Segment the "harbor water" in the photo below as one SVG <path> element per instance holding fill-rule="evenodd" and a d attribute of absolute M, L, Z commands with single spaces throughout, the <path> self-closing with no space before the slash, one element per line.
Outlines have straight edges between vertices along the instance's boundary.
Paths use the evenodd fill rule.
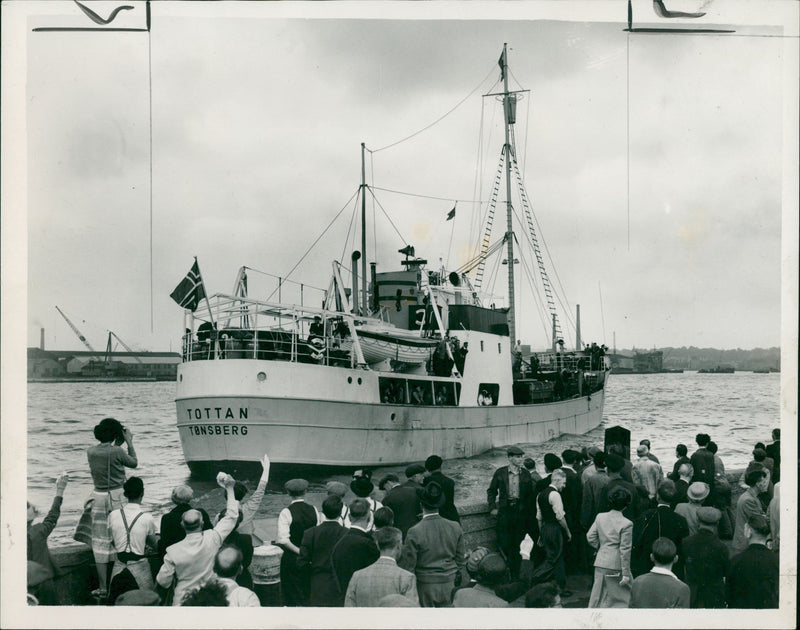
<path fill-rule="evenodd" d="M 85 450 L 96 443 L 92 429 L 103 417 L 114 416 L 132 431 L 140 467 L 131 473 L 141 477 L 145 484 L 144 507 L 157 515 L 171 509 L 170 494 L 173 486 L 188 482 L 195 490 L 196 503 L 210 510 L 222 509 L 222 492 L 213 482 L 190 480 L 175 424 L 174 383 L 165 382 L 67 383 L 30 383 L 28 387 L 27 498 L 45 514 L 54 496 L 56 475 L 66 470 L 70 477 L 58 526 L 50 537 L 51 545 L 70 541 L 84 503 L 92 489 Z M 694 438 L 699 431 L 711 434 L 727 470 L 746 467 L 754 445 L 758 441 L 769 443 L 772 429 L 780 425 L 780 374 L 756 374 L 748 372 L 729 374 L 702 374 L 687 372 L 681 374 L 611 375 L 607 386 L 603 425 L 585 435 L 564 435 L 545 444 L 522 445 L 541 471 L 545 452 L 561 453 L 565 448 L 601 445 L 606 427 L 621 425 L 631 430 L 631 444 L 650 438 L 653 452 L 669 470 L 675 460 L 674 445 L 684 442 L 691 452 L 695 449 Z M 501 448 L 474 457 L 446 462 L 443 471 L 457 481 L 456 503 L 483 500 L 493 469 L 507 461 Z M 284 479 L 272 478 L 258 516 L 271 522 L 288 502 L 281 489 Z M 332 478 L 348 481 L 347 470 L 336 474 L 304 471 L 311 484 L 311 502 L 320 505 L 325 483 Z M 402 472 L 402 466 L 374 470 L 375 481 L 387 471 Z"/>

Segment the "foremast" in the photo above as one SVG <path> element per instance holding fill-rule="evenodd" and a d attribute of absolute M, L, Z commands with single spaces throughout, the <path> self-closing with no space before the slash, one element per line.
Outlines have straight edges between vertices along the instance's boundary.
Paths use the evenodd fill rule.
<path fill-rule="evenodd" d="M 512 152 L 510 127 L 513 123 L 512 106 L 515 110 L 516 100 L 516 95 L 509 93 L 508 85 L 507 56 L 507 44 L 504 43 L 503 51 L 500 58 L 501 76 L 504 82 L 503 98 L 505 143 L 506 161 L 505 159 L 506 183 L 507 229 L 505 237 L 507 247 L 508 277 L 508 303 L 509 309 L 507 317 L 510 341 L 513 347 L 516 342 L 515 317 L 515 302 L 513 217 L 513 210 L 511 192 L 511 168 Z"/>

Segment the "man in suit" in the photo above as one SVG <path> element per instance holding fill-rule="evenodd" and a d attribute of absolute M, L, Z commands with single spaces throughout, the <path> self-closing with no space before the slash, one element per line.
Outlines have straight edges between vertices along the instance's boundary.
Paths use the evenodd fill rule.
<path fill-rule="evenodd" d="M 713 487 L 715 472 L 715 466 L 713 454 L 706 448 L 711 439 L 708 434 L 701 433 L 696 435 L 696 441 L 698 448 L 691 457 L 690 460 L 694 473 L 692 480 L 694 482 L 699 481 L 707 483 L 709 487 Z"/>
<path fill-rule="evenodd" d="M 309 596 L 308 606 L 320 607 L 342 607 L 342 597 L 335 579 L 331 562 L 331 556 L 335 546 L 347 531 L 341 524 L 342 502 L 338 495 L 330 495 L 323 501 L 322 508 L 324 519 L 322 523 L 305 531 L 302 540 L 297 564 L 299 569 L 310 573 Z"/>
<path fill-rule="evenodd" d="M 780 428 L 772 429 L 772 436 L 773 442 L 767 445 L 766 446 L 766 453 L 767 457 L 772 458 L 774 463 L 774 472 L 772 477 L 772 481 L 777 484 L 780 480 L 780 463 L 781 459 L 780 448 Z"/>
<path fill-rule="evenodd" d="M 730 561 L 727 548 L 717 535 L 717 525 L 721 517 L 721 511 L 712 507 L 701 507 L 698 511 L 699 527 L 698 532 L 684 540 L 680 547 L 685 565 L 685 580 L 691 591 L 691 608 L 726 608 L 725 579 L 729 575 Z"/>
<path fill-rule="evenodd" d="M 510 604 L 496 594 L 494 588 L 503 582 L 506 571 L 506 563 L 499 553 L 489 553 L 478 564 L 476 575 L 477 582 L 473 587 L 460 589 L 455 594 L 453 600 L 453 608 L 508 608 Z"/>
<path fill-rule="evenodd" d="M 660 462 L 657 456 L 654 455 L 651 451 L 651 443 L 649 439 L 641 439 L 639 446 L 645 446 L 647 450 L 646 455 L 650 460 L 660 465 Z M 638 453 L 638 448 L 637 451 Z"/>
<path fill-rule="evenodd" d="M 584 477 L 584 482 L 582 492 L 582 499 L 580 521 L 584 531 L 588 531 L 600 510 L 600 506 L 602 489 L 609 483 L 609 479 L 606 469 L 606 457 L 605 453 L 598 450 L 593 456 L 593 463 L 594 473 L 587 477 Z"/>
<path fill-rule="evenodd" d="M 676 558 L 676 546 L 669 538 L 660 537 L 653 543 L 651 555 L 654 565 L 651 571 L 634 579 L 631 588 L 630 608 L 690 608 L 690 589 L 688 585 L 678 579 L 671 570 L 673 564 Z"/>
<path fill-rule="evenodd" d="M 465 552 L 463 532 L 460 524 L 443 518 L 439 515 L 439 509 L 444 501 L 444 494 L 440 484 L 431 481 L 420 492 L 420 501 L 423 511 L 423 516 L 420 522 L 409 529 L 398 563 L 401 567 L 416 574 L 420 606 L 425 607 L 450 607 L 452 594 L 458 574 L 460 580 L 465 578 Z"/>
<path fill-rule="evenodd" d="M 445 501 L 440 510 L 441 516 L 449 520 L 460 522 L 459 514 L 454 504 L 454 500 L 455 484 L 454 480 L 444 475 L 441 471 L 443 462 L 442 458 L 437 455 L 431 455 L 425 462 L 425 467 L 429 474 L 424 479 L 423 486 L 431 481 L 435 481 L 441 485 L 445 495 Z"/>
<path fill-rule="evenodd" d="M 407 481 L 403 484 L 393 487 L 386 495 L 383 500 L 383 504 L 393 510 L 395 527 L 400 529 L 405 540 L 409 528 L 419 522 L 421 514 L 421 508 L 417 493 L 422 487 L 422 483 L 426 469 L 422 464 L 410 464 L 405 471 Z"/>
<path fill-rule="evenodd" d="M 649 452 L 647 445 L 641 444 L 637 448 L 637 453 L 638 459 L 633 465 L 633 480 L 634 484 L 643 486 L 647 489 L 648 495 L 651 501 L 655 500 L 657 489 L 662 479 L 663 475 L 662 470 L 660 465 L 648 457 Z"/>
<path fill-rule="evenodd" d="M 527 470 L 521 464 L 525 453 L 518 447 L 512 446 L 507 449 L 508 465 L 497 469 L 494 473 L 487 492 L 487 502 L 492 516 L 496 516 L 496 527 L 498 547 L 506 557 L 513 580 L 518 577 L 521 565 L 521 558 L 519 547 L 526 534 L 530 534 L 533 541 L 539 537 L 535 519 L 536 507 L 532 480 Z"/>
<path fill-rule="evenodd" d="M 563 463 L 562 459 L 553 453 L 545 453 L 543 460 L 546 475 L 535 483 L 534 493 L 537 497 L 539 493 L 550 485 L 552 472 L 562 467 Z"/>
<path fill-rule="evenodd" d="M 766 540 L 770 533 L 768 521 L 763 514 L 754 514 L 743 526 L 748 545 L 744 551 L 731 559 L 731 568 L 727 585 L 727 600 L 729 608 L 777 608 L 779 601 L 779 557 L 766 547 Z"/>
<path fill-rule="evenodd" d="M 369 533 L 372 527 L 372 513 L 370 504 L 363 498 L 357 498 L 350 503 L 349 508 L 350 527 L 346 534 L 339 541 L 332 552 L 331 561 L 342 599 L 342 606 L 351 577 L 355 572 L 372 564 L 379 558 L 380 554 L 372 535 Z"/>
<path fill-rule="evenodd" d="M 659 487 L 657 493 L 657 507 L 647 511 L 635 520 L 633 526 L 631 562 L 631 571 L 634 578 L 647 573 L 652 568 L 653 564 L 651 559 L 653 542 L 662 536 L 671 540 L 679 550 L 683 540 L 689 536 L 689 528 L 685 519 L 671 509 L 670 504 L 674 494 L 674 483 L 670 480 L 665 480 Z M 673 568 L 673 572 L 680 577 L 682 573 L 682 568 Z"/>
<path fill-rule="evenodd" d="M 380 554 L 378 560 L 365 568 L 358 570 L 352 576 L 346 591 L 344 607 L 377 607 L 385 596 L 399 595 L 407 598 L 419 606 L 416 578 L 414 574 L 398 566 L 396 561 L 402 550 L 402 535 L 399 529 L 392 527 L 385 527 L 378 530 L 374 534 Z"/>
<path fill-rule="evenodd" d="M 563 465 L 560 469 L 566 474 L 566 482 L 561 494 L 567 523 L 572 534 L 572 538 L 569 543 L 564 546 L 564 560 L 566 569 L 570 574 L 587 572 L 588 566 L 589 551 L 585 543 L 585 532 L 580 525 L 580 516 L 582 504 L 582 488 L 579 475 L 574 467 L 580 459 L 580 452 L 570 449 L 562 452 Z"/>
<path fill-rule="evenodd" d="M 749 544 L 747 538 L 745 526 L 751 518 L 757 515 L 764 516 L 764 511 L 758 495 L 767 490 L 769 483 L 769 476 L 764 468 L 749 470 L 744 478 L 748 488 L 738 499 L 735 511 L 735 523 L 733 539 L 730 546 L 730 551 L 732 556 L 745 551 Z"/>
<path fill-rule="evenodd" d="M 606 457 L 606 464 L 609 481 L 600 491 L 600 507 L 599 512 L 606 512 L 610 510 L 610 506 L 608 498 L 611 491 L 616 487 L 624 487 L 630 494 L 632 499 L 629 505 L 624 509 L 623 514 L 628 519 L 633 522 L 640 513 L 637 498 L 637 490 L 633 483 L 627 481 L 622 478 L 622 473 L 625 461 L 623 457 L 610 452 Z"/>
<path fill-rule="evenodd" d="M 691 480 L 693 476 L 693 469 L 690 463 L 688 461 L 679 466 L 677 471 L 678 477 L 675 483 L 675 495 L 671 503 L 673 510 L 679 503 L 688 503 L 688 489 L 692 482 Z"/>
<path fill-rule="evenodd" d="M 167 547 L 184 539 L 187 534 L 181 524 L 182 515 L 192 508 L 193 490 L 187 485 L 179 485 L 173 489 L 171 498 L 175 506 L 172 510 L 162 515 L 160 525 L 160 536 L 158 546 L 159 557 L 163 561 Z M 201 507 L 196 510 L 201 514 L 203 530 L 210 530 L 212 526 L 209 515 Z"/>
<path fill-rule="evenodd" d="M 679 443 L 676 447 L 676 461 L 674 464 L 672 472 L 666 476 L 676 482 L 679 477 L 678 470 L 682 464 L 690 464 L 690 460 L 688 456 L 688 450 L 685 444 Z"/>
<path fill-rule="evenodd" d="M 212 574 L 214 559 L 224 540 L 233 531 L 239 514 L 233 488 L 236 481 L 229 475 L 225 475 L 217 482 L 226 490 L 227 500 L 225 514 L 212 530 L 202 530 L 203 522 L 202 516 L 198 510 L 190 509 L 182 515 L 182 525 L 186 535 L 183 540 L 167 547 L 164 562 L 157 575 L 156 582 L 163 588 L 169 588 L 174 578 L 176 579 L 173 601 L 174 606 L 181 605 L 183 596 L 191 590 L 204 584 Z"/>

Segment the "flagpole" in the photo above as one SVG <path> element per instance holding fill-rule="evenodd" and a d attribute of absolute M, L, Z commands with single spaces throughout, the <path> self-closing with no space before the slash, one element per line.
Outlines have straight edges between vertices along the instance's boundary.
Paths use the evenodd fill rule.
<path fill-rule="evenodd" d="M 210 304 L 207 293 L 205 290 L 204 283 L 197 259 L 195 255 L 195 264 L 197 265 L 198 273 L 201 284 L 204 288 L 204 295 L 211 322 L 214 329 L 216 329 L 216 324 L 214 320 Z"/>

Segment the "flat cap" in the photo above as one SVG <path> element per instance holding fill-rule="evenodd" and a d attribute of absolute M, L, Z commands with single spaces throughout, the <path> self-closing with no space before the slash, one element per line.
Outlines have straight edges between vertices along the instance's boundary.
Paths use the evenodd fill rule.
<path fill-rule="evenodd" d="M 437 455 L 432 455 L 427 458 L 425 462 L 425 466 L 426 470 L 430 471 L 434 471 L 440 469 L 443 463 L 443 461 L 441 457 Z"/>
<path fill-rule="evenodd" d="M 548 471 L 552 471 L 557 469 L 561 467 L 563 462 L 560 457 L 552 453 L 547 453 L 544 457 L 544 465 Z"/>
<path fill-rule="evenodd" d="M 519 456 L 524 455 L 524 451 L 520 448 L 516 446 L 510 446 L 507 450 L 507 455 L 512 456 Z"/>
<path fill-rule="evenodd" d="M 333 495 L 337 496 L 342 497 L 347 493 L 347 487 L 344 483 L 336 481 L 331 481 L 326 484 L 326 490 L 328 495 Z"/>
<path fill-rule="evenodd" d="M 308 481 L 304 479 L 291 479 L 285 483 L 285 490 L 290 493 L 301 493 L 306 491 L 309 485 Z"/>
<path fill-rule="evenodd" d="M 160 598 L 158 594 L 152 590 L 142 589 L 133 589 L 122 594 L 116 599 L 115 606 L 156 606 L 160 604 Z"/>
<path fill-rule="evenodd" d="M 697 511 L 697 516 L 699 521 L 708 524 L 716 524 L 721 518 L 721 511 L 715 508 L 708 506 L 702 506 Z"/>
<path fill-rule="evenodd" d="M 426 472 L 426 469 L 424 465 L 417 463 L 408 466 L 405 470 L 405 476 L 410 479 L 412 476 Z"/>

